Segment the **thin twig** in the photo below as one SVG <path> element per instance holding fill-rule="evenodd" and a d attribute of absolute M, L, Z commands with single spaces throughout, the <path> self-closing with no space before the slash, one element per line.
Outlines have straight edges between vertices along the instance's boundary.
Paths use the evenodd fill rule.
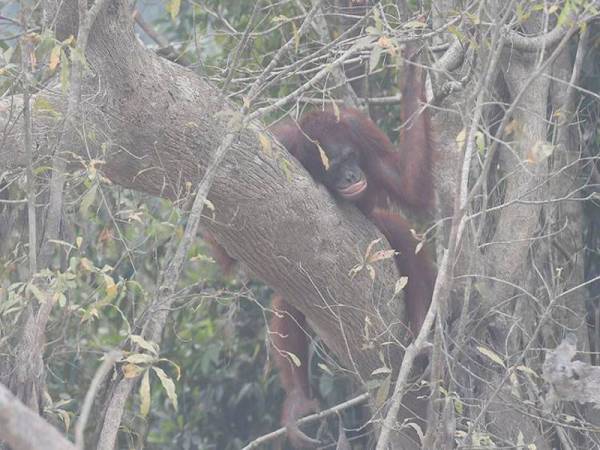
<path fill-rule="evenodd" d="M 296 40 L 303 36 L 311 24 L 315 15 L 320 9 L 320 4 L 322 0 L 317 0 L 307 15 L 305 19 L 295 35 L 286 42 L 277 52 L 254 84 L 251 88 L 247 96 L 247 103 L 251 104 L 264 88 L 264 81 L 271 73 L 276 66 L 283 55 L 295 44 Z"/>
<path fill-rule="evenodd" d="M 330 416 L 357 405 L 368 401 L 370 397 L 369 393 L 364 393 L 360 395 L 330 408 L 305 417 L 297 421 L 297 425 L 304 425 L 319 420 L 321 420 Z M 260 437 L 254 440 L 244 447 L 242 450 L 250 450 L 258 448 L 262 445 L 279 437 L 284 436 L 287 428 L 283 427 Z"/>
<path fill-rule="evenodd" d="M 244 33 L 240 42 L 237 47 L 232 61 L 229 66 L 227 75 L 223 83 L 222 88 L 223 91 L 226 91 L 233 76 L 237 67 L 239 59 L 247 45 L 251 32 L 259 7 L 262 2 L 260 1 L 256 1 Z"/>

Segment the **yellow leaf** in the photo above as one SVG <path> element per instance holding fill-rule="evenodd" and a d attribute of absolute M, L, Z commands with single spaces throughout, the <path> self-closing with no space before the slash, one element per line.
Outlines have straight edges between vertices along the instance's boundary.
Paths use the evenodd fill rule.
<path fill-rule="evenodd" d="M 397 280 L 395 285 L 394 292 L 394 296 L 398 295 L 403 288 L 407 285 L 408 281 L 408 277 L 404 276 Z"/>
<path fill-rule="evenodd" d="M 372 376 L 376 375 L 387 374 L 391 374 L 391 369 L 387 367 L 384 366 L 374 370 L 371 374 Z"/>
<path fill-rule="evenodd" d="M 168 359 L 164 359 L 164 358 L 160 360 L 168 362 L 175 370 L 176 372 L 176 380 L 179 380 L 181 376 L 181 369 L 177 364 L 172 361 Z M 258 347 L 257 346 L 256 351 L 258 351 Z"/>
<path fill-rule="evenodd" d="M 524 447 L 525 443 L 524 438 L 524 436 L 521 430 L 520 429 L 517 438 L 517 443 L 518 447 Z"/>
<path fill-rule="evenodd" d="M 362 264 L 358 264 L 360 265 L 355 266 L 349 271 L 349 275 L 352 280 L 364 267 L 364 265 Z"/>
<path fill-rule="evenodd" d="M 511 371 L 509 375 L 509 379 L 511 383 L 511 394 L 516 398 L 517 398 L 521 399 L 521 395 L 519 389 L 519 381 L 515 371 Z"/>
<path fill-rule="evenodd" d="M 131 335 L 130 337 L 131 341 L 139 346 L 143 349 L 148 351 L 152 354 L 157 356 L 159 352 L 159 347 L 155 342 L 148 341 L 139 335 Z"/>
<path fill-rule="evenodd" d="M 171 378 L 159 367 L 152 367 L 156 374 L 159 378 L 164 389 L 168 397 L 172 403 L 176 411 L 178 409 L 178 405 L 175 387 L 175 385 Z"/>
<path fill-rule="evenodd" d="M 516 131 L 518 129 L 518 125 L 516 121 L 517 120 L 512 120 L 506 125 L 505 130 L 504 130 L 507 135 L 512 133 Z"/>
<path fill-rule="evenodd" d="M 333 372 L 331 370 L 326 364 L 322 363 L 318 363 L 318 367 L 326 373 L 331 376 L 333 376 Z"/>
<path fill-rule="evenodd" d="M 393 250 L 381 250 L 374 253 L 367 258 L 367 262 L 370 263 L 378 262 L 379 261 L 392 258 L 396 255 L 396 251 L 392 249 Z"/>
<path fill-rule="evenodd" d="M 140 410 L 141 415 L 145 418 L 148 414 L 150 409 L 150 388 L 149 375 L 149 371 L 145 371 L 144 375 L 140 384 L 139 394 L 141 399 Z"/>
<path fill-rule="evenodd" d="M 424 242 L 422 241 L 420 241 L 417 245 L 415 249 L 415 254 L 418 254 L 422 249 L 424 245 Z"/>
<path fill-rule="evenodd" d="M 128 363 L 123 366 L 122 369 L 124 377 L 128 379 L 134 378 L 140 375 L 145 369 L 135 364 Z"/>
<path fill-rule="evenodd" d="M 104 281 L 105 285 L 106 295 L 110 299 L 114 298 L 117 294 L 118 288 L 113 279 L 109 275 L 103 274 Z"/>
<path fill-rule="evenodd" d="M 49 67 L 51 71 L 55 70 L 58 66 L 60 62 L 61 46 L 56 45 L 58 46 L 53 47 L 50 54 Z"/>
<path fill-rule="evenodd" d="M 70 416 L 68 412 L 62 409 L 58 409 L 57 412 L 63 422 L 65 426 L 65 431 L 68 432 L 70 427 L 71 420 Z"/>
<path fill-rule="evenodd" d="M 382 36 L 378 39 L 377 44 L 378 45 L 383 48 L 387 48 L 391 46 L 392 44 L 391 40 L 386 36 Z"/>
<path fill-rule="evenodd" d="M 128 363 L 137 364 L 150 364 L 156 361 L 155 357 L 151 355 L 140 353 L 135 353 L 130 355 L 125 359 Z"/>
<path fill-rule="evenodd" d="M 325 170 L 328 170 L 330 166 L 329 158 L 327 156 L 325 152 L 318 142 L 317 145 L 322 163 L 323 163 Z"/>
<path fill-rule="evenodd" d="M 94 270 L 94 267 L 92 263 L 89 259 L 84 257 L 85 258 L 81 258 L 80 263 L 81 267 L 85 270 L 90 271 L 90 272 Z"/>
<path fill-rule="evenodd" d="M 550 143 L 541 141 L 537 141 L 530 149 L 527 154 L 527 160 L 529 163 L 536 164 L 542 162 L 548 158 L 552 155 L 556 147 Z"/>
<path fill-rule="evenodd" d="M 467 134 L 466 128 L 463 128 L 458 134 L 455 139 L 459 150 L 462 150 L 465 144 L 466 138 L 466 132 Z"/>
<path fill-rule="evenodd" d="M 285 352 L 288 357 L 292 360 L 293 364 L 297 367 L 301 367 L 301 362 L 300 360 L 294 353 L 290 352 Z"/>
<path fill-rule="evenodd" d="M 527 366 L 519 365 L 520 366 L 516 366 L 516 370 L 518 370 L 526 374 L 539 378 L 539 376 L 535 371 L 528 367 Z"/>
<path fill-rule="evenodd" d="M 179 13 L 181 4 L 181 0 L 169 0 L 167 3 L 166 7 L 167 13 L 168 11 L 173 21 L 176 18 Z"/>
<path fill-rule="evenodd" d="M 263 133 L 259 133 L 258 136 L 262 151 L 271 158 L 273 154 L 272 151 L 272 142 L 270 138 L 265 134 Z"/>
<path fill-rule="evenodd" d="M 69 62 L 65 51 L 61 49 L 60 54 L 60 77 L 61 89 L 63 93 L 68 92 L 70 84 L 70 77 Z"/>
<path fill-rule="evenodd" d="M 371 279 L 371 280 L 375 280 L 376 272 L 375 274 L 375 270 L 372 265 L 367 265 L 366 267 L 368 272 Z"/>
<path fill-rule="evenodd" d="M 74 35 L 70 35 L 69 37 L 62 41 L 62 44 L 69 46 L 70 46 L 74 43 L 75 39 Z"/>
<path fill-rule="evenodd" d="M 491 350 L 485 347 L 479 346 L 477 348 L 479 352 L 486 356 L 491 360 L 497 364 L 503 367 L 505 366 L 503 361 L 501 357 Z"/>
<path fill-rule="evenodd" d="M 335 117 L 336 117 L 336 121 L 339 122 L 340 120 L 340 110 L 338 105 L 336 101 L 332 101 L 332 106 Z"/>
<path fill-rule="evenodd" d="M 365 259 L 369 259 L 368 258 L 371 253 L 374 246 L 375 245 L 381 241 L 381 237 L 370 242 L 366 250 L 365 255 Z"/>

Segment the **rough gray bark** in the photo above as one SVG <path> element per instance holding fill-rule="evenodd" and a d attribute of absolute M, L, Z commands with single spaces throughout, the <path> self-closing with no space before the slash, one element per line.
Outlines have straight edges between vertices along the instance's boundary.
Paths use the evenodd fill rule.
<path fill-rule="evenodd" d="M 453 268 L 456 279 L 448 315 L 441 314 L 442 320 L 460 316 L 459 320 L 442 327 L 441 352 L 450 347 L 452 363 L 440 371 L 450 373 L 449 389 L 470 400 L 462 418 L 470 423 L 469 435 L 464 439 L 464 445 L 475 445 L 482 436 L 510 446 L 525 438 L 525 444 L 534 443 L 538 449 L 555 447 L 554 435 L 547 435 L 544 418 L 533 405 L 539 400 L 539 391 L 528 382 L 493 363 L 478 350 L 483 347 L 494 349 L 509 368 L 520 363 L 539 371 L 540 356 L 532 347 L 554 346 L 555 337 L 567 330 L 576 330 L 585 349 L 585 304 L 582 298 L 582 264 L 577 255 L 582 247 L 581 202 L 564 200 L 582 187 L 578 177 L 580 152 L 574 117 L 567 117 L 574 109 L 573 99 L 566 99 L 566 84 L 577 85 L 577 78 L 571 78 L 574 65 L 567 46 L 555 54 L 554 49 L 569 37 L 566 29 L 561 30 L 535 15 L 523 27 L 533 38 L 510 35 L 511 45 L 478 49 L 474 78 L 463 90 L 442 101 L 442 112 L 434 118 L 442 161 L 436 170 L 441 218 L 457 213 L 455 201 L 459 186 L 467 181 L 474 194 L 458 217 L 473 215 L 465 223 Z M 471 93 L 493 55 L 500 51 L 504 54 L 493 84 L 486 86 L 485 103 L 491 105 L 502 99 L 496 111 L 489 105 L 477 127 L 492 136 L 496 131 L 490 124 L 504 116 L 512 131 L 496 135 L 490 146 L 470 161 L 470 179 L 461 179 L 459 169 L 465 157 L 456 141 L 462 130 L 467 129 L 479 102 Z M 490 36 L 496 27 L 504 27 L 501 16 L 511 9 L 501 2 L 491 2 L 489 21 L 495 24 L 480 35 L 478 41 L 494 42 Z M 440 440 L 456 419 L 443 415 L 447 408 L 439 401 L 430 412 L 429 423 L 435 423 L 432 412 L 440 422 Z M 563 443 L 573 439 L 575 433 L 563 432 L 560 426 L 556 429 Z M 555 149 L 552 158 L 541 156 L 543 146 Z M 553 129 L 554 113 L 559 109 L 562 117 Z M 438 74 L 438 84 L 445 82 L 444 74 Z M 558 266 L 561 273 L 560 279 L 555 276 Z M 446 243 L 448 236 L 445 232 L 441 240 Z M 551 76 L 557 80 L 552 90 Z M 511 43 L 519 41 L 518 51 Z M 553 66 L 545 63 L 557 58 Z M 496 145 L 499 153 L 489 151 Z M 432 381 L 444 377 L 438 374 Z"/>
<path fill-rule="evenodd" d="M 4 386 L 0 384 L 0 430 L 2 438 L 11 446 L 12 450 L 75 450 L 75 446 L 61 435 L 62 434 L 52 426 L 41 418 L 38 414 L 24 405 Z"/>

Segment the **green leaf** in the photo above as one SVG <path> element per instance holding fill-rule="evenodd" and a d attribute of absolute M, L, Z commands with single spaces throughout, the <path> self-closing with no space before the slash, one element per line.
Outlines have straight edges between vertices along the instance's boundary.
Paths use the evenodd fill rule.
<path fill-rule="evenodd" d="M 60 307 L 64 307 L 66 304 L 66 300 L 67 302 L 66 296 L 62 293 L 58 293 L 57 296 L 57 301 Z"/>
<path fill-rule="evenodd" d="M 89 209 L 94 202 L 96 198 L 98 186 L 95 182 L 88 191 L 84 195 L 81 201 L 79 209 L 80 214 L 87 219 L 89 216 L 89 212 L 88 214 Z"/>
<path fill-rule="evenodd" d="M 375 27 L 377 31 L 382 32 L 384 28 L 383 22 L 380 13 L 379 9 L 375 9 L 374 12 L 373 16 L 375 24 Z"/>
<path fill-rule="evenodd" d="M 380 60 L 384 50 L 381 46 L 377 45 L 375 46 L 374 46 L 371 52 L 369 60 L 369 73 L 372 73 L 376 68 L 379 63 Z"/>
<path fill-rule="evenodd" d="M 33 295 L 41 304 L 45 303 L 47 299 L 46 294 L 39 289 L 35 284 L 31 283 L 30 282 L 27 286 L 27 291 Z"/>
<path fill-rule="evenodd" d="M 403 28 L 410 29 L 422 29 L 427 27 L 427 26 L 426 22 L 416 20 L 414 21 L 410 21 L 403 25 Z"/>
<path fill-rule="evenodd" d="M 462 401 L 458 398 L 453 398 L 453 402 L 454 408 L 456 412 L 459 416 L 462 416 L 464 411 L 464 405 Z"/>
<path fill-rule="evenodd" d="M 483 154 L 485 149 L 485 138 L 482 132 L 478 130 L 475 134 L 475 142 L 478 150 L 480 154 Z"/>
<path fill-rule="evenodd" d="M 43 95 L 38 95 L 33 103 L 33 107 L 34 111 L 44 114 L 48 115 L 55 118 L 59 118 L 62 116 L 60 112 L 56 111 L 53 106 L 48 99 L 42 96 Z"/>
<path fill-rule="evenodd" d="M 181 0 L 168 0 L 166 7 L 167 12 L 170 14 L 172 20 L 175 20 L 179 13 L 180 12 Z"/>
<path fill-rule="evenodd" d="M 391 386 L 391 376 L 387 376 L 377 390 L 375 398 L 375 405 L 379 408 L 383 407 L 388 398 Z"/>
<path fill-rule="evenodd" d="M 298 29 L 295 23 L 293 21 L 292 23 L 293 31 L 293 35 L 294 43 L 295 53 L 298 53 L 300 42 L 300 35 L 298 31 Z"/>
<path fill-rule="evenodd" d="M 564 26 L 567 22 L 572 20 L 571 18 L 571 14 L 575 9 L 575 8 L 571 0 L 566 0 L 564 4 L 564 6 L 557 20 L 557 26 L 560 27 Z"/>

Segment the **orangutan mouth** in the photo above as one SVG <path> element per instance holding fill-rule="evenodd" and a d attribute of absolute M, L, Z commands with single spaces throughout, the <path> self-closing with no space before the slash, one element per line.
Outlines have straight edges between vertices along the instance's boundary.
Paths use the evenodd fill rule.
<path fill-rule="evenodd" d="M 359 196 L 364 192 L 367 187 L 367 181 L 364 179 L 362 180 L 342 189 L 337 189 L 341 196 L 347 199 L 353 199 Z"/>

